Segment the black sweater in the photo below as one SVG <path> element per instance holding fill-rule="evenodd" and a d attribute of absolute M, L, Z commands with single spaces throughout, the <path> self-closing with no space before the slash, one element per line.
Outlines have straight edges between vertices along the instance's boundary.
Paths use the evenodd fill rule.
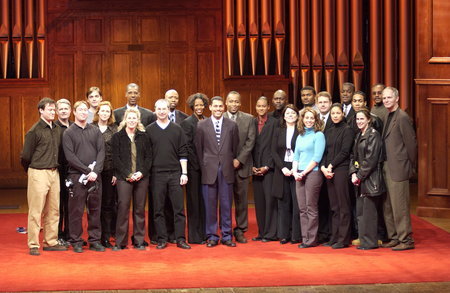
<path fill-rule="evenodd" d="M 180 159 L 187 159 L 188 155 L 188 151 L 185 134 L 180 126 L 172 122 L 163 130 L 156 122 L 154 122 L 145 128 L 152 146 L 153 156 L 152 171 L 181 171 Z"/>
<path fill-rule="evenodd" d="M 352 148 L 355 134 L 351 127 L 343 121 L 336 124 L 334 123 L 330 128 L 326 130 L 325 134 L 326 142 L 326 146 L 322 160 L 320 165 L 327 167 L 331 163 L 334 170 L 338 168 L 348 168 L 350 160 L 350 155 Z"/>

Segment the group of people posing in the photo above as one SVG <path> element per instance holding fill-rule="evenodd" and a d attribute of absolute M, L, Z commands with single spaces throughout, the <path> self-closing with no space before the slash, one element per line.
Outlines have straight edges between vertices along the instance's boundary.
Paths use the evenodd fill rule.
<path fill-rule="evenodd" d="M 157 249 L 165 249 L 170 242 L 183 249 L 191 249 L 190 244 L 205 244 L 208 248 L 220 244 L 232 247 L 248 241 L 245 235 L 248 229 L 248 187 L 252 181 L 258 232 L 253 241 L 299 244 L 300 248 L 314 247 L 320 244 L 336 249 L 348 247 L 352 244 L 364 250 L 386 247 L 396 250 L 414 249 L 409 211 L 409 180 L 415 170 L 417 147 L 414 129 L 408 115 L 398 106 L 399 94 L 395 88 L 377 84 L 372 87 L 372 98 L 376 101 L 371 113 L 366 106 L 366 96 L 350 83 L 344 83 L 341 93 L 341 103 L 333 103 L 329 92 L 318 92 L 308 86 L 301 89 L 302 110 L 289 103 L 285 91 L 277 90 L 273 95 L 272 104 L 275 109 L 271 112 L 269 99 L 262 95 L 256 102 L 256 117 L 241 111 L 241 95 L 235 91 L 229 92 L 225 100 L 218 96 L 209 99 L 205 94 L 195 93 L 186 100 L 193 113 L 190 117 L 177 109 L 179 96 L 175 89 L 167 91 L 164 99 L 156 100 L 154 112 L 139 106 L 140 87 L 133 83 L 126 86 L 126 106 L 114 110 L 109 101 L 104 101 L 100 89 L 92 86 L 86 94 L 86 101 L 76 101 L 73 106 L 66 98 L 55 101 L 45 97 L 37 104 L 41 119 L 26 133 L 21 162 L 28 174 L 28 246 L 30 255 L 40 255 L 39 231 L 43 227 L 43 251 L 65 251 L 72 245 L 73 251 L 81 253 L 88 242 L 90 251 L 103 251 L 107 248 L 118 251 L 128 248 L 130 204 L 133 219 L 131 242 L 135 249 L 143 250 L 149 245 L 145 240 L 145 208 L 148 197 L 148 237 Z M 83 239 L 82 218 L 87 208 L 88 232 L 87 242 Z M 234 199 L 236 226 L 232 228 L 232 205 Z M 204 110 L 209 106 L 211 117 L 205 117 Z M 69 120 L 72 111 L 75 122 Z"/>

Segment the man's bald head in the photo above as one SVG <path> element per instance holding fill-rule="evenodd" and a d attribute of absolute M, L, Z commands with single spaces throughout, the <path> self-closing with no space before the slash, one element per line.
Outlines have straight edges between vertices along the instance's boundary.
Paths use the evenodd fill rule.
<path fill-rule="evenodd" d="M 179 101 L 179 96 L 178 92 L 174 89 L 169 89 L 165 94 L 165 99 L 169 102 L 169 106 L 170 110 L 171 111 L 175 110 L 178 105 Z"/>
<path fill-rule="evenodd" d="M 276 110 L 280 111 L 284 108 L 287 103 L 287 96 L 286 92 L 280 89 L 276 91 L 275 92 L 272 100 L 273 106 L 274 106 Z"/>

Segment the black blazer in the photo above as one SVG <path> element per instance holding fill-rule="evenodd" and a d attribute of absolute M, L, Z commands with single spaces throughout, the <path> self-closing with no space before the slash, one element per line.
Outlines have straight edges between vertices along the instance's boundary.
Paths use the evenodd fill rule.
<path fill-rule="evenodd" d="M 195 146 L 194 142 L 195 136 L 197 129 L 197 125 L 199 121 L 195 114 L 193 114 L 182 121 L 181 121 L 180 125 L 186 135 L 188 152 L 188 167 L 189 167 L 195 170 L 200 170 L 200 166 L 199 164 Z"/>
<path fill-rule="evenodd" d="M 258 117 L 254 118 L 254 121 L 256 129 L 256 136 L 255 143 L 253 151 L 253 166 L 259 168 L 265 166 L 272 168 L 274 167 L 271 148 L 272 148 L 272 140 L 274 129 L 278 126 L 279 120 L 273 117 L 268 115 L 266 122 L 262 129 L 261 133 L 258 133 Z"/>
<path fill-rule="evenodd" d="M 151 111 L 148 109 L 138 106 L 138 109 L 141 115 L 141 122 L 144 126 L 145 127 L 152 123 L 152 122 L 156 121 L 156 114 Z M 114 110 L 114 117 L 116 121 L 116 124 L 119 125 L 123 118 L 124 114 L 127 109 L 127 106 L 125 106 Z"/>
<path fill-rule="evenodd" d="M 131 172 L 131 142 L 126 132 L 125 128 L 124 128 L 113 135 L 112 139 L 113 161 L 114 168 L 116 177 L 121 180 L 125 180 Z M 136 171 L 140 171 L 144 177 L 148 176 L 150 171 L 152 160 L 152 148 L 150 142 L 146 133 L 138 130 L 137 129 L 135 134 L 136 154 Z"/>
<path fill-rule="evenodd" d="M 331 163 L 334 170 L 338 168 L 344 168 L 348 169 L 350 160 L 350 156 L 352 149 L 355 134 L 351 128 L 342 120 L 339 124 L 333 124 L 330 128 L 325 131 L 326 145 L 322 160 L 320 166 L 324 166 L 326 167 Z"/>
<path fill-rule="evenodd" d="M 272 189 L 272 195 L 277 198 L 282 198 L 283 194 L 284 175 L 281 170 L 285 167 L 284 159 L 286 151 L 286 139 L 287 129 L 284 127 L 276 127 L 274 130 L 271 149 L 274 166 L 274 173 Z M 295 127 L 291 142 L 290 148 L 292 152 L 292 158 L 294 155 L 294 153 L 296 142 L 297 137 L 299 134 L 297 127 Z"/>

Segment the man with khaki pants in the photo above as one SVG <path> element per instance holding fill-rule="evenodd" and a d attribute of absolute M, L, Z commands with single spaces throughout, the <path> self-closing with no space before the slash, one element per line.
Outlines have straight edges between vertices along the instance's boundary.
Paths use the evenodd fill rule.
<path fill-rule="evenodd" d="M 60 189 L 58 166 L 58 156 L 61 139 L 61 131 L 60 127 L 52 122 L 55 117 L 55 102 L 49 98 L 42 98 L 38 104 L 38 110 L 40 114 L 40 118 L 26 134 L 23 149 L 21 156 L 21 163 L 28 175 L 28 184 L 27 195 L 29 211 L 28 216 L 28 245 L 30 255 L 40 255 L 39 248 L 39 234 L 41 226 L 41 218 L 43 222 L 43 251 L 65 251 L 67 248 L 58 244 L 59 205 L 60 201 L 59 193 Z"/>

